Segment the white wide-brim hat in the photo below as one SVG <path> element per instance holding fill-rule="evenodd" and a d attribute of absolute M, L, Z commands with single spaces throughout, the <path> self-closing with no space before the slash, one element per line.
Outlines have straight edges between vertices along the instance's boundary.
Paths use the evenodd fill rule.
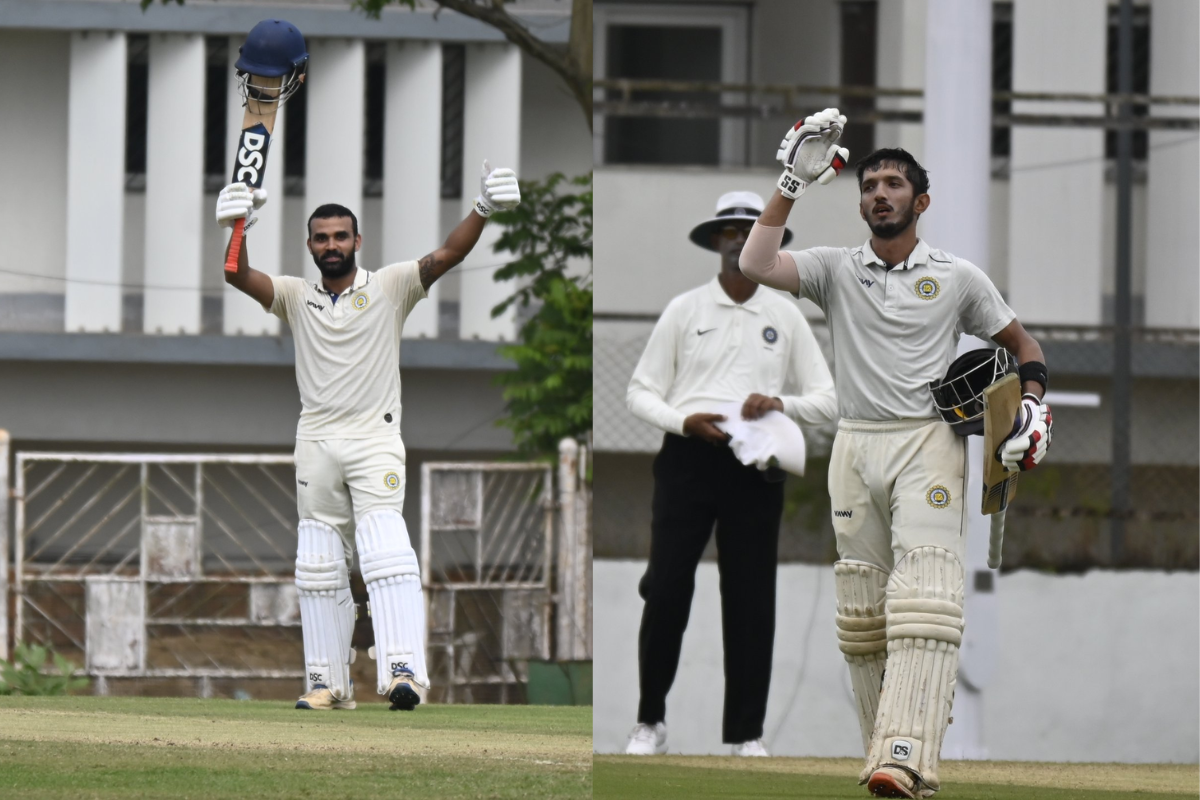
<path fill-rule="evenodd" d="M 691 241 L 704 249 L 716 251 L 711 242 L 711 235 L 732 221 L 743 220 L 754 222 L 763 212 L 764 202 L 758 194 L 746 191 L 733 191 L 722 195 L 717 202 L 715 217 L 696 226 L 689 235 Z M 781 246 L 787 245 L 792 238 L 792 233 L 786 226 Z"/>

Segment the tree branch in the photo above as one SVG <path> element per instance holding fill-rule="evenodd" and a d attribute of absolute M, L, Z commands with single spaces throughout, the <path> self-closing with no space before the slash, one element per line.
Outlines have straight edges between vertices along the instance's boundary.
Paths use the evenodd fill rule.
<path fill-rule="evenodd" d="M 547 65 L 561 77 L 585 114 L 590 131 L 592 127 L 591 0 L 573 0 L 570 45 L 565 52 L 546 44 L 504 9 L 502 0 L 491 0 L 491 5 L 482 5 L 470 0 L 435 0 L 439 6 L 488 24 L 504 34 L 505 38 L 531 56 Z M 586 60 L 580 50 L 586 46 Z"/>

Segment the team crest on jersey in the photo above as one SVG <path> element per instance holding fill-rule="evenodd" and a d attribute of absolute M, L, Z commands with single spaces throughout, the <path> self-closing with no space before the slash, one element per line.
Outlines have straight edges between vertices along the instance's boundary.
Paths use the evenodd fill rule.
<path fill-rule="evenodd" d="M 940 292 L 940 283 L 935 279 L 929 276 L 918 279 L 915 285 L 915 290 L 918 296 L 926 300 L 930 300 L 936 298 Z"/>
<path fill-rule="evenodd" d="M 776 329 L 771 326 L 768 326 L 763 329 L 762 334 L 763 338 L 768 344 L 772 344 L 776 343 L 778 336 Z"/>
<path fill-rule="evenodd" d="M 354 298 L 352 303 L 354 308 L 361 311 L 367 307 L 369 303 L 369 298 L 364 294 L 357 294 Z"/>
<path fill-rule="evenodd" d="M 951 496 L 949 490 L 945 487 L 940 485 L 936 485 L 929 490 L 926 498 L 929 505 L 935 508 L 940 509 L 948 507 L 951 502 Z"/>
<path fill-rule="evenodd" d="M 400 483 L 400 476 L 395 472 L 389 472 L 384 477 L 385 486 L 390 489 L 395 489 L 399 487 Z"/>

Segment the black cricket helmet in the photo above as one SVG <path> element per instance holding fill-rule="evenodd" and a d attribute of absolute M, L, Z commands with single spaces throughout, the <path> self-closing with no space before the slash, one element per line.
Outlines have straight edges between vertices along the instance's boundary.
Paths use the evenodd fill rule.
<path fill-rule="evenodd" d="M 1004 349 L 980 348 L 963 353 L 951 363 L 943 380 L 929 383 L 936 410 L 951 427 L 959 436 L 982 435 L 984 427 L 984 415 L 983 394 L 985 389 L 1005 376 L 1018 371 L 1015 359 Z"/>

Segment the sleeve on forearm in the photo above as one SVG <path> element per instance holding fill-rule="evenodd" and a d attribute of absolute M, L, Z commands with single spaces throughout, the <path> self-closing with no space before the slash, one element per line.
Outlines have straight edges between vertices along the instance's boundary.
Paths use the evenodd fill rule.
<path fill-rule="evenodd" d="M 626 396 L 627 407 L 634 416 L 664 431 L 682 435 L 686 415 L 667 404 L 664 399 L 674 381 L 675 373 L 675 353 L 674 330 L 668 319 L 671 310 L 669 306 L 654 330 L 630 381 Z"/>
<path fill-rule="evenodd" d="M 795 344 L 792 354 L 792 379 L 800 388 L 800 394 L 781 397 L 787 415 L 803 425 L 821 426 L 837 419 L 837 404 L 833 380 L 825 360 L 806 320 L 800 317 L 795 333 Z"/>
<path fill-rule="evenodd" d="M 783 226 L 776 227 L 764 226 L 755 221 L 739 259 L 739 266 L 744 275 L 761 284 L 795 294 L 799 291 L 799 279 L 794 261 L 788 253 L 780 251 L 785 230 Z"/>

